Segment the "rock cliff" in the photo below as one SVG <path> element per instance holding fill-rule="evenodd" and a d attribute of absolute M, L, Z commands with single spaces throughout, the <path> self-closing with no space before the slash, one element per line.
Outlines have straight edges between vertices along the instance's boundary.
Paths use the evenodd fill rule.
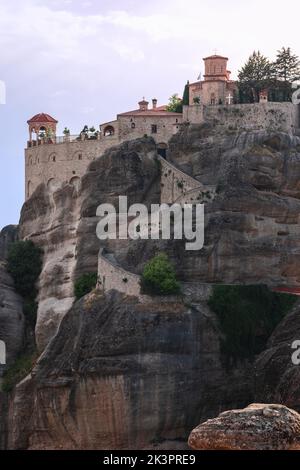
<path fill-rule="evenodd" d="M 196 305 L 187 306 L 178 298 L 155 298 L 149 303 L 139 303 L 136 298 L 125 297 L 112 290 L 106 297 L 96 291 L 75 304 L 62 321 L 58 333 L 49 345 L 29 377 L 17 386 L 13 403 L 10 410 L 10 430 L 9 447 L 15 449 L 29 448 L 34 449 L 130 449 L 158 447 L 162 448 L 171 441 L 173 447 L 185 448 L 189 431 L 200 421 L 234 405 L 240 406 L 252 400 L 251 375 L 247 365 L 227 372 L 222 365 L 220 353 L 220 336 L 214 315 L 209 310 L 204 301 Z"/>
<path fill-rule="evenodd" d="M 8 253 L 9 245 L 18 238 L 18 231 L 16 226 L 7 226 L 0 233 L 0 340 L 5 342 L 6 350 L 6 364 L 0 364 L 0 386 L 1 388 L 2 377 L 5 370 L 8 366 L 12 365 L 22 350 L 24 345 L 25 325 L 22 300 L 19 295 L 15 292 L 13 281 L 7 272 L 5 260 Z M 0 387 L 0 449 L 4 449 L 6 446 L 7 432 L 7 420 L 8 398 L 6 394 L 2 393 Z"/>
<path fill-rule="evenodd" d="M 300 392 L 299 388 L 300 374 L 300 365 L 293 364 L 292 355 L 297 352 L 292 346 L 295 341 L 300 341 L 300 304 L 299 302 L 277 327 L 270 338 L 268 344 L 267 348 L 258 358 L 255 365 L 256 375 L 256 391 L 255 389 L 256 400 L 260 400 L 263 396 L 265 400 L 277 401 L 275 402 L 284 404 L 300 412 Z"/>
<path fill-rule="evenodd" d="M 154 141 L 147 139 L 131 142 L 109 150 L 100 158 L 92 163 L 82 181 L 80 191 L 70 184 L 65 184 L 61 189 L 51 194 L 44 185 L 40 185 L 33 195 L 23 206 L 20 223 L 20 238 L 25 239 L 31 239 L 44 250 L 44 263 L 39 283 L 39 304 L 36 331 L 36 340 L 38 348 L 42 351 L 57 331 L 60 322 L 64 315 L 71 307 L 74 301 L 74 280 L 77 276 L 86 272 L 96 272 L 98 264 L 99 241 L 96 236 L 96 210 L 99 204 L 104 203 L 116 204 L 119 195 L 127 195 L 130 203 L 136 202 L 145 202 L 153 200 L 157 191 L 154 186 L 154 182 L 158 173 L 158 168 L 153 158 L 155 151 Z"/>
<path fill-rule="evenodd" d="M 209 124 L 187 126 L 171 139 L 168 157 L 173 163 L 205 185 L 215 189 L 216 194 L 205 206 L 206 216 L 205 247 L 199 252 L 186 252 L 183 242 L 165 243 L 150 241 L 130 242 L 126 241 L 110 242 L 106 244 L 120 265 L 133 272 L 139 273 L 147 259 L 157 250 L 166 249 L 176 264 L 180 277 L 186 282 L 263 283 L 273 286 L 295 286 L 299 284 L 300 275 L 299 270 L 300 245 L 299 238 L 300 189 L 298 176 L 300 169 L 300 139 L 283 133 L 251 132 L 217 134 Z M 103 202 L 117 204 L 118 195 L 128 195 L 129 205 L 135 202 L 160 203 L 160 179 L 159 170 L 155 157 L 155 143 L 151 138 L 146 138 L 130 142 L 109 150 L 90 165 L 79 190 L 68 184 L 52 194 L 42 184 L 25 204 L 22 211 L 20 226 L 20 238 L 30 238 L 42 247 L 45 254 L 43 271 L 40 279 L 39 306 L 36 334 L 39 351 L 43 350 L 52 336 L 56 333 L 59 323 L 74 301 L 73 290 L 74 279 L 85 271 L 97 271 L 97 255 L 100 244 L 96 237 L 96 207 Z"/>
<path fill-rule="evenodd" d="M 207 124 L 200 127 L 191 125 L 186 127 L 182 132 L 171 139 L 169 157 L 173 163 L 205 184 L 216 187 L 217 196 L 205 206 L 206 217 L 205 248 L 196 254 L 179 252 L 182 274 L 185 279 L 198 279 L 204 282 L 241 283 L 263 283 L 273 286 L 298 286 L 300 281 L 299 260 L 300 251 L 299 226 L 300 202 L 299 198 L 300 148 L 300 139 L 283 133 L 251 132 L 216 134 L 213 128 Z"/>
<path fill-rule="evenodd" d="M 109 241 L 103 245 L 121 266 L 135 273 L 140 273 L 145 262 L 157 251 L 166 250 L 175 264 L 179 276 L 185 287 L 191 286 L 188 298 L 163 301 L 153 298 L 152 302 L 141 303 L 135 297 L 124 297 L 113 291 L 104 296 L 94 293 L 74 305 L 73 285 L 76 278 L 85 272 L 97 271 L 99 242 L 96 236 L 96 207 L 103 202 L 116 205 L 118 195 L 127 195 L 130 202 L 159 203 L 162 184 L 154 140 L 148 138 L 140 139 L 109 150 L 91 164 L 78 189 L 68 184 L 53 193 L 41 185 L 23 207 L 20 224 L 20 238 L 30 238 L 44 249 L 44 263 L 39 282 L 39 304 L 36 335 L 39 352 L 44 351 L 32 374 L 17 386 L 10 405 L 9 420 L 9 448 L 101 448 L 142 448 L 185 440 L 194 426 L 226 409 L 242 407 L 253 401 L 254 379 L 247 363 L 238 364 L 230 370 L 225 370 L 220 352 L 221 335 L 214 316 L 208 309 L 205 294 L 197 297 L 200 283 L 263 283 L 273 286 L 298 286 L 300 277 L 299 208 L 300 139 L 283 133 L 250 132 L 217 134 L 212 125 L 189 125 L 171 139 L 168 157 L 174 165 L 212 189 L 214 195 L 206 204 L 205 248 L 199 252 L 185 252 L 183 242 L 139 241 Z"/>
<path fill-rule="evenodd" d="M 18 238 L 18 231 L 16 226 L 7 226 L 0 233 L 0 339 L 6 343 L 6 361 L 7 365 L 11 365 L 23 348 L 24 340 L 25 325 L 23 313 L 23 306 L 21 297 L 15 292 L 13 280 L 7 271 L 5 261 L 10 244 Z M 0 378 L 1 376 L 1 364 L 0 366 Z"/>

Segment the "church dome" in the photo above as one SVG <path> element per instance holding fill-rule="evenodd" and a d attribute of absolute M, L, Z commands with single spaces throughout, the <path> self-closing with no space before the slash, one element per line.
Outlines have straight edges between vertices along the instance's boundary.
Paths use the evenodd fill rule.
<path fill-rule="evenodd" d="M 58 123 L 58 121 L 56 120 L 48 114 L 44 113 L 39 113 L 27 121 L 28 124 L 33 123 Z"/>

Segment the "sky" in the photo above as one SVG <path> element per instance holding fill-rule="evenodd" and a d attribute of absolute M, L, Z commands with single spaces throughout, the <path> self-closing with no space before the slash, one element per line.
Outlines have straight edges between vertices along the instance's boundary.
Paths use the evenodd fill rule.
<path fill-rule="evenodd" d="M 73 135 L 79 133 L 85 124 L 97 127 L 100 123 L 114 119 L 117 113 L 137 108 L 137 103 L 144 95 L 149 101 L 156 96 L 160 105 L 167 103 L 169 97 L 175 93 L 182 95 L 186 80 L 196 80 L 203 67 L 202 58 L 215 52 L 230 58 L 229 67 L 235 79 L 238 71 L 253 51 L 258 49 L 271 59 L 275 58 L 277 49 L 289 46 L 300 56 L 299 26 L 300 18 L 300 8 L 298 0 L 251 0 L 134 0 L 51 0 L 0 0 L 0 229 L 6 225 L 18 223 L 21 208 L 24 201 L 24 150 L 28 135 L 27 119 L 40 112 L 48 113 L 59 121 L 58 134 L 67 126 Z M 4 84 L 6 89 L 6 104 L 2 104 Z"/>

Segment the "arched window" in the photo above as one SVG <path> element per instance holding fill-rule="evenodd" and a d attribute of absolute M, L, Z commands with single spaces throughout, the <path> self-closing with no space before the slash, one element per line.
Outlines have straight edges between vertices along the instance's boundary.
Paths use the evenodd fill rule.
<path fill-rule="evenodd" d="M 82 160 L 82 154 L 78 154 L 78 160 Z"/>
<path fill-rule="evenodd" d="M 110 126 L 106 126 L 104 129 L 104 136 L 113 136 L 115 134 L 115 130 L 114 127 L 109 125 Z"/>
<path fill-rule="evenodd" d="M 131 128 L 134 129 L 135 129 L 136 126 L 134 122 L 131 123 Z"/>
<path fill-rule="evenodd" d="M 56 162 L 56 154 L 53 153 L 49 155 L 48 161 L 51 162 Z"/>
<path fill-rule="evenodd" d="M 216 104 L 216 100 L 215 93 L 211 93 L 211 105 L 215 105 Z"/>

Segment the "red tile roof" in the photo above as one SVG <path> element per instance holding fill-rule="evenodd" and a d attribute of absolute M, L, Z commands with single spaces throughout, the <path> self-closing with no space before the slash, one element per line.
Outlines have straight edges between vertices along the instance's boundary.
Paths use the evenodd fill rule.
<path fill-rule="evenodd" d="M 203 58 L 203 60 L 212 59 L 224 59 L 229 60 L 228 58 L 220 55 L 213 55 Z"/>
<path fill-rule="evenodd" d="M 39 113 L 27 121 L 28 124 L 37 122 L 40 123 L 45 123 L 49 122 L 53 123 L 57 123 L 59 122 L 49 115 L 45 113 Z"/>
<path fill-rule="evenodd" d="M 300 286 L 299 288 L 293 287 L 295 288 L 283 287 L 276 287 L 278 288 L 274 288 L 273 291 L 283 293 L 293 294 L 296 295 L 300 295 Z"/>

